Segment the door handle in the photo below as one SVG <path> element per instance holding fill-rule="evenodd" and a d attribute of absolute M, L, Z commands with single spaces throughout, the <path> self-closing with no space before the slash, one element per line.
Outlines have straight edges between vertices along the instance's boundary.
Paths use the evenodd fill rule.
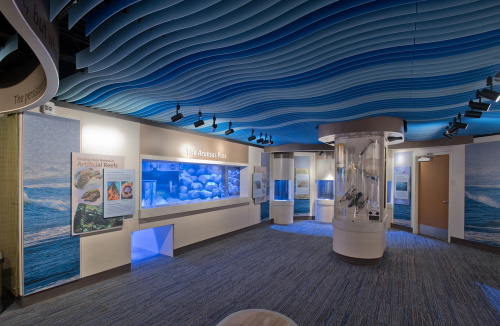
<path fill-rule="evenodd" d="M 444 203 L 448 203 L 450 201 L 446 200 L 445 199 Z"/>

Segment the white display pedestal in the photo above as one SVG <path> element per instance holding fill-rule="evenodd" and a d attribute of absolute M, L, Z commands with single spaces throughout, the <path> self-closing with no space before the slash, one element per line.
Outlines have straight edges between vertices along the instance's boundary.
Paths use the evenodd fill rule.
<path fill-rule="evenodd" d="M 315 204 L 315 220 L 319 222 L 327 222 L 331 223 L 333 218 L 334 212 L 334 200 L 318 199 L 316 199 Z"/>
<path fill-rule="evenodd" d="M 272 206 L 273 204 L 273 212 L 274 224 L 284 225 L 288 225 L 293 223 L 294 206 L 294 200 L 274 200 Z"/>
<path fill-rule="evenodd" d="M 333 249 L 338 260 L 352 264 L 370 266 L 380 264 L 386 247 L 387 219 L 387 215 L 383 221 L 355 220 L 343 220 L 333 219 L 332 223 L 333 227 Z"/>

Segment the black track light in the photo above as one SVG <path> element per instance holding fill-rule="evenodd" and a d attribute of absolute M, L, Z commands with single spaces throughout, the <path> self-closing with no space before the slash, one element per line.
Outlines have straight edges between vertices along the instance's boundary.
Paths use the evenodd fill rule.
<path fill-rule="evenodd" d="M 198 114 L 199 120 L 195 122 L 194 121 L 194 125 L 196 128 L 201 126 L 204 125 L 204 120 L 203 122 L 202 116 L 201 109 Z"/>
<path fill-rule="evenodd" d="M 213 132 L 215 132 L 217 128 L 216 119 L 215 114 L 214 114 L 212 127 L 211 130 Z"/>
<path fill-rule="evenodd" d="M 451 134 L 457 134 L 458 132 L 458 127 L 454 127 L 452 121 L 451 123 L 450 121 L 449 126 L 447 126 L 448 133 Z M 454 120 L 456 121 L 456 117 Z"/>
<path fill-rule="evenodd" d="M 487 103 L 483 103 L 479 102 L 479 103 L 474 102 L 471 100 L 469 100 L 468 106 L 473 110 L 481 111 L 485 112 L 489 111 L 491 104 Z M 480 97 L 479 98 L 480 100 Z"/>
<path fill-rule="evenodd" d="M 256 136 L 254 134 L 254 129 L 252 129 L 252 134 L 248 139 L 248 141 L 252 141 L 256 139 Z"/>
<path fill-rule="evenodd" d="M 484 98 L 497 102 L 500 100 L 500 93 L 493 90 L 493 80 L 491 76 L 488 76 L 487 79 L 486 86 L 490 86 L 490 89 L 486 88 L 482 90 L 478 90 L 477 95 Z"/>
<path fill-rule="evenodd" d="M 466 111 L 464 115 L 465 117 L 474 118 L 481 118 L 482 114 L 482 112 L 474 111 Z"/>
<path fill-rule="evenodd" d="M 179 114 L 180 108 L 179 102 L 176 107 L 176 112 L 178 113 L 172 117 L 171 118 L 172 122 L 174 122 L 174 123 L 182 119 L 184 114 L 180 113 Z"/>
<path fill-rule="evenodd" d="M 257 139 L 257 143 L 262 143 L 263 142 L 262 133 L 261 131 L 260 133 L 260 137 L 261 138 Z"/>
<path fill-rule="evenodd" d="M 459 111 L 458 116 L 458 120 L 461 122 L 457 122 L 456 118 L 454 118 L 453 128 L 454 127 L 462 129 L 465 129 L 463 130 L 467 129 L 468 125 L 469 124 L 463 123 L 461 121 L 461 114 Z"/>
<path fill-rule="evenodd" d="M 232 123 L 230 120 L 229 125 L 229 126 L 228 130 L 225 131 L 225 135 L 227 136 L 235 132 L 234 131 L 232 128 Z"/>
<path fill-rule="evenodd" d="M 274 142 L 272 140 L 272 135 L 270 134 L 269 142 L 268 146 L 272 145 Z"/>
<path fill-rule="evenodd" d="M 322 156 L 324 152 L 322 151 L 320 151 L 319 156 Z"/>
<path fill-rule="evenodd" d="M 454 138 L 452 137 L 454 136 L 448 133 L 449 132 L 444 132 L 443 135 L 444 136 L 450 139 Z"/>
<path fill-rule="evenodd" d="M 268 144 L 269 142 L 269 140 L 267 140 L 267 132 L 265 135 L 265 138 L 262 143 L 264 144 Z"/>

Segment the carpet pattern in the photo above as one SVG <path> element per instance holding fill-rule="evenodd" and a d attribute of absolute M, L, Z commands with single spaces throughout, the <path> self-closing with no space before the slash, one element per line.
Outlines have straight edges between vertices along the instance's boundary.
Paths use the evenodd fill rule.
<path fill-rule="evenodd" d="M 264 309 L 280 312 L 300 325 L 500 325 L 498 297 L 500 286 L 500 256 L 495 254 L 399 231 L 388 231 L 388 244 L 382 264 L 376 267 L 353 266 L 337 261 L 332 252 L 331 225 L 312 221 L 301 221 L 289 226 L 266 225 L 173 258 L 159 255 L 137 255 L 133 265 L 132 272 L 21 310 L 15 305 L 10 306 L 0 317 L 0 325 L 215 325 L 230 314 L 243 309 Z"/>

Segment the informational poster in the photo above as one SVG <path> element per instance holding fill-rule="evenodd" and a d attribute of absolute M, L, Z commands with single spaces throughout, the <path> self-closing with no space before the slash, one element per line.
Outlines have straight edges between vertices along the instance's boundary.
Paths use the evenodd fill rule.
<path fill-rule="evenodd" d="M 260 173 L 254 173 L 253 176 L 253 198 L 259 198 L 259 200 L 262 196 L 262 174 Z"/>
<path fill-rule="evenodd" d="M 309 169 L 305 168 L 296 168 L 295 179 L 295 199 L 309 199 L 310 195 L 310 182 Z"/>
<path fill-rule="evenodd" d="M 410 167 L 395 167 L 394 182 L 394 198 L 396 204 L 409 205 L 410 197 L 410 191 L 411 187 L 410 182 Z"/>
<path fill-rule="evenodd" d="M 95 154 L 77 153 L 73 152 L 71 166 L 71 206 L 72 226 L 71 224 L 72 235 L 77 235 L 123 226 L 123 217 L 117 217 L 104 219 L 104 213 L 103 200 L 106 196 L 103 185 L 104 169 L 124 169 L 124 157 L 120 156 L 100 155 Z"/>
<path fill-rule="evenodd" d="M 135 170 L 131 169 L 104 169 L 104 184 L 106 188 L 106 198 L 104 201 L 104 218 L 118 217 L 126 215 L 131 215 L 135 213 Z"/>
<path fill-rule="evenodd" d="M 260 175 L 260 183 L 259 182 L 253 182 L 253 197 L 255 200 L 255 204 L 258 204 L 269 201 L 268 188 L 269 176 L 266 167 L 255 167 L 254 170 L 254 181 L 256 177 L 255 175 Z M 255 189 L 260 185 L 260 196 L 258 196 L 259 189 Z M 256 195 L 256 190 L 257 190 L 257 194 Z"/>

